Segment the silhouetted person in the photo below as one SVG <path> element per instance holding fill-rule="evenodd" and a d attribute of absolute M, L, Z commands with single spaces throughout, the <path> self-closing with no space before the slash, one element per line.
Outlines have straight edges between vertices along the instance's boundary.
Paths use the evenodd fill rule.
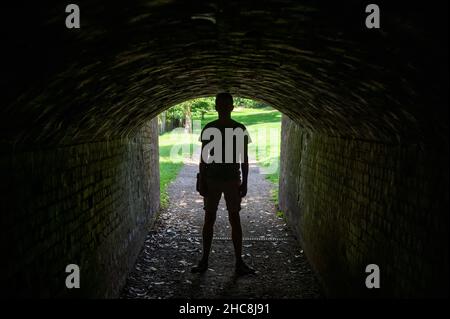
<path fill-rule="evenodd" d="M 200 138 L 202 145 L 197 188 L 200 193 L 204 198 L 204 207 L 205 213 L 203 231 L 203 255 L 198 265 L 192 268 L 192 272 L 203 272 L 207 270 L 213 235 L 213 231 L 218 205 L 223 192 L 224 195 L 232 229 L 232 234 L 236 263 L 236 271 L 237 275 L 251 274 L 255 271 L 247 266 L 242 259 L 242 230 L 240 220 L 241 198 L 246 196 L 249 166 L 248 161 L 248 144 L 251 140 L 244 125 L 231 119 L 231 113 L 234 107 L 232 95 L 228 93 L 221 93 L 216 96 L 215 108 L 218 113 L 218 119 L 207 124 L 202 131 Z M 242 181 L 240 170 L 242 170 Z"/>

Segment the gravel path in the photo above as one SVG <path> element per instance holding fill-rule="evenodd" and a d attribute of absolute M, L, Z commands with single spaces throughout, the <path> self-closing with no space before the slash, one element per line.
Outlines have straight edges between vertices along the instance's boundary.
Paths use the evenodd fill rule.
<path fill-rule="evenodd" d="M 282 218 L 277 217 L 274 205 L 270 199 L 273 185 L 265 179 L 254 162 L 250 164 L 248 194 L 242 201 L 241 220 L 244 238 L 243 245 L 244 260 L 256 270 L 257 274 L 237 278 L 234 274 L 234 258 L 230 226 L 223 196 L 220 203 L 215 226 L 215 238 L 213 242 L 208 271 L 202 275 L 190 273 L 190 268 L 199 260 L 201 253 L 201 232 L 203 220 L 202 198 L 195 190 L 195 177 L 198 170 L 198 164 L 188 160 L 176 179 L 169 187 L 170 204 L 167 210 L 162 212 L 154 227 L 149 233 L 133 270 L 129 275 L 127 282 L 121 293 L 121 298 L 149 298 L 153 299 L 176 298 L 321 298 L 319 285 L 299 245 Z"/>

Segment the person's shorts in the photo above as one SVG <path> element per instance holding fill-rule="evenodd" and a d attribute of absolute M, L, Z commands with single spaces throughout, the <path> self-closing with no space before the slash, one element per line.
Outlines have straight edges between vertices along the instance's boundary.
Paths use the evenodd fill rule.
<path fill-rule="evenodd" d="M 227 181 L 217 180 L 213 180 L 207 177 L 206 182 L 207 195 L 204 198 L 204 210 L 208 212 L 216 212 L 221 198 L 222 193 L 224 194 L 227 210 L 233 212 L 240 211 L 241 207 L 241 198 L 239 190 L 241 183 L 240 179 L 235 179 Z"/>

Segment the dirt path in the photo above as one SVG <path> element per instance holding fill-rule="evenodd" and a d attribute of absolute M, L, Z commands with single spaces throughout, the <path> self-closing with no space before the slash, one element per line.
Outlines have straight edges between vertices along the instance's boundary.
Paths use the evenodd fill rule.
<path fill-rule="evenodd" d="M 259 168 L 252 162 L 250 166 L 248 195 L 242 202 L 241 219 L 244 239 L 243 244 L 244 260 L 256 270 L 258 274 L 236 278 L 234 274 L 234 258 L 230 227 L 223 197 L 219 206 L 215 228 L 215 238 L 213 242 L 208 271 L 204 275 L 190 274 L 190 268 L 200 259 L 201 249 L 201 232 L 203 220 L 202 198 L 195 190 L 195 178 L 198 168 L 195 162 L 187 162 L 176 179 L 169 187 L 170 203 L 167 211 L 162 212 L 154 228 L 148 235 L 143 248 L 121 294 L 121 298 L 150 298 L 154 299 L 175 298 L 320 298 L 320 290 L 316 279 L 300 247 L 282 219 L 276 216 L 274 204 L 270 199 L 273 186 L 259 172 Z"/>

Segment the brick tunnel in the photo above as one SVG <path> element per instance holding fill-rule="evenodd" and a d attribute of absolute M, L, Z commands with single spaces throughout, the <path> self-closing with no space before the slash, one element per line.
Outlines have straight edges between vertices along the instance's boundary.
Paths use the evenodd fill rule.
<path fill-rule="evenodd" d="M 381 29 L 367 29 L 364 24 L 367 14 L 365 1 L 214 1 L 142 0 L 120 5 L 98 0 L 78 2 L 82 26 L 78 29 L 65 28 L 65 4 L 52 1 L 44 7 L 37 3 L 26 6 L 2 5 L 1 33 L 3 42 L 1 128 L 1 267 L 0 280 L 1 296 L 78 297 L 116 297 L 142 245 L 143 240 L 159 209 L 158 135 L 155 116 L 169 107 L 192 98 L 211 96 L 222 91 L 268 103 L 283 113 L 279 202 L 328 296 L 436 297 L 448 295 L 448 79 L 447 4 L 419 6 L 404 2 L 380 1 Z M 84 286 L 76 291 L 68 291 L 64 285 L 66 264 L 80 264 Z M 379 265 L 383 287 L 375 293 L 364 286 L 367 264 Z"/>

